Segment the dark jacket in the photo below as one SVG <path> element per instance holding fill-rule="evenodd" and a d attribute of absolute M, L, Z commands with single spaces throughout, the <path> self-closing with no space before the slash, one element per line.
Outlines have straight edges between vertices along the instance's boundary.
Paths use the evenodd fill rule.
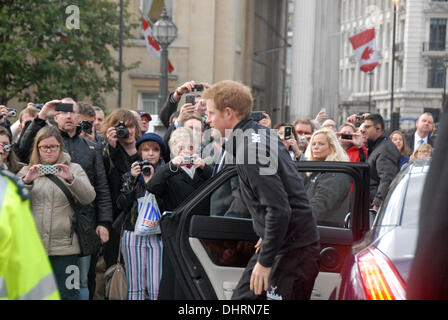
<path fill-rule="evenodd" d="M 234 130 L 225 145 L 227 154 L 232 154 L 236 160 L 236 166 L 239 178 L 242 197 L 253 219 L 253 224 L 256 234 L 262 238 L 262 245 L 260 250 L 258 262 L 266 267 L 272 267 L 275 255 L 316 243 L 319 239 L 315 220 L 312 214 L 311 207 L 307 198 L 303 182 L 296 169 L 293 161 L 276 133 L 268 130 L 247 116 L 235 126 Z M 269 155 L 268 162 L 273 166 L 274 172 L 265 172 L 267 160 L 262 158 L 263 155 Z M 245 153 L 249 155 L 257 155 L 255 163 L 248 161 L 242 161 Z M 270 149 L 271 140 L 275 143 L 272 139 L 276 139 L 277 148 Z M 245 134 L 239 134 L 241 129 Z M 266 151 L 261 151 L 265 145 Z"/>
<path fill-rule="evenodd" d="M 125 173 L 130 172 L 130 170 L 132 163 L 138 160 L 138 155 L 137 153 L 133 155 L 129 156 L 125 150 L 121 147 L 120 143 L 117 143 L 116 149 L 109 145 L 106 148 L 106 150 L 110 160 L 109 169 L 107 175 L 109 181 L 111 196 L 113 200 L 113 217 L 114 221 L 119 215 L 121 211 L 117 206 L 116 199 L 119 197 L 122 184 L 122 178 Z"/>
<path fill-rule="evenodd" d="M 95 204 L 96 208 L 96 219 L 91 220 L 96 221 L 96 225 L 100 224 L 109 228 L 112 221 L 112 202 L 107 179 L 105 172 L 101 148 L 95 143 L 83 138 L 79 134 L 81 131 L 79 126 L 75 134 L 72 138 L 65 132 L 60 130 L 64 143 L 63 150 L 70 154 L 71 162 L 79 164 L 83 168 L 96 192 Z M 29 159 L 30 153 L 34 142 L 34 138 L 40 129 L 47 125 L 46 121 L 38 118 L 35 118 L 23 133 L 18 147 L 22 155 Z"/>
<path fill-rule="evenodd" d="M 405 140 L 408 146 L 409 146 L 410 154 L 412 154 L 412 152 L 416 150 L 414 150 L 415 139 L 415 135 L 416 129 L 415 129 L 410 132 L 404 135 L 405 136 Z M 435 137 L 430 134 L 428 137 L 428 144 L 430 144 L 433 148 L 435 144 Z"/>
<path fill-rule="evenodd" d="M 177 111 L 178 106 L 180 99 L 179 101 L 175 101 L 173 97 L 174 92 L 172 92 L 168 97 L 168 98 L 161 110 L 159 114 L 159 118 L 160 120 L 166 128 L 169 128 L 169 120 L 172 114 Z"/>
<path fill-rule="evenodd" d="M 370 195 L 369 200 L 372 205 L 380 206 L 384 200 L 391 182 L 399 171 L 401 154 L 394 144 L 389 139 L 385 134 L 384 134 L 374 141 L 369 141 L 369 152 L 368 163 L 370 167 Z"/>
<path fill-rule="evenodd" d="M 124 211 L 129 213 L 126 219 L 124 228 L 125 230 L 134 231 L 136 222 L 138 215 L 138 204 L 137 199 L 144 196 L 148 189 L 148 185 L 146 184 L 141 176 L 137 177 L 132 176 L 130 172 L 128 172 L 123 175 L 122 180 L 121 194 L 118 197 L 117 202 L 117 207 L 120 211 Z M 156 166 L 156 170 L 165 163 L 162 158 Z"/>
<path fill-rule="evenodd" d="M 312 207 L 313 214 L 319 225 L 338 227 L 344 227 L 344 220 L 346 216 L 350 211 L 350 196 L 351 184 L 350 177 L 342 173 L 332 173 L 328 172 L 324 173 L 317 172 L 312 174 L 308 179 L 307 190 L 307 195 Z"/>
<path fill-rule="evenodd" d="M 187 198 L 203 183 L 209 178 L 210 178 L 213 172 L 213 166 L 205 165 L 204 169 L 196 169 L 193 179 L 182 169 L 171 164 L 170 162 L 160 167 L 148 184 L 148 190 L 155 195 L 158 199 L 159 208 L 161 212 L 168 211 L 172 211 L 180 205 Z"/>

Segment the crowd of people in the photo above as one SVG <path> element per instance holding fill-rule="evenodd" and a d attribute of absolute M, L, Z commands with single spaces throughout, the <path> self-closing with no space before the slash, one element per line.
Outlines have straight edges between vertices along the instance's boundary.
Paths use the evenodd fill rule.
<path fill-rule="evenodd" d="M 61 298 L 85 300 L 104 297 L 104 284 L 97 278 L 99 261 L 103 260 L 106 269 L 114 265 L 121 254 L 128 279 L 128 300 L 157 299 L 181 299 L 185 297 L 176 280 L 176 274 L 163 247 L 163 234 L 156 228 L 147 233 L 138 231 L 143 208 L 155 209 L 151 222 L 155 227 L 163 211 L 172 211 L 207 180 L 218 173 L 225 166 L 226 142 L 229 137 L 221 130 L 225 124 L 236 123 L 231 114 L 218 118 L 207 105 L 207 98 L 219 99 L 220 92 L 209 84 L 190 81 L 183 84 L 170 94 L 160 113 L 160 121 L 168 128 L 164 137 L 147 130 L 152 116 L 144 111 L 117 109 L 106 116 L 101 108 L 69 98 L 50 101 L 42 105 L 31 103 L 21 112 L 16 123 L 11 124 L 6 106 L 0 106 L 0 166 L 16 175 L 30 191 L 32 214 L 55 276 Z M 263 112 L 262 119 L 255 121 L 264 128 L 274 129 L 281 145 L 289 156 L 286 162 L 301 161 L 338 161 L 367 162 L 370 167 L 370 203 L 372 209 L 378 210 L 385 198 L 390 184 L 401 168 L 414 159 L 432 156 L 434 122 L 431 113 L 423 113 L 417 121 L 415 131 L 405 134 L 398 130 L 386 135 L 384 120 L 379 114 L 352 115 L 339 125 L 322 110 L 315 119 L 301 118 L 291 123 L 283 122 L 272 125 L 270 115 Z M 314 217 L 318 222 L 333 226 L 344 227 L 344 217 L 349 210 L 352 188 L 350 177 L 337 173 L 310 173 L 302 176 Z M 102 247 L 94 253 L 85 254 L 76 231 L 72 204 L 62 189 L 50 179 L 49 174 L 58 177 L 87 214 L 92 228 L 101 240 Z M 212 215 L 226 215 L 228 211 L 239 217 L 251 217 L 242 199 L 238 180 L 232 180 L 221 189 L 234 195 L 231 210 L 223 210 L 217 204 L 221 199 L 212 199 L 209 210 Z M 71 266 L 78 266 L 80 275 L 79 286 L 66 287 L 67 268 Z M 250 106 L 244 110 L 251 122 L 251 101 L 244 95 L 234 97 L 239 104 Z M 195 96 L 193 100 L 178 107 L 183 95 Z M 72 105 L 71 109 L 59 111 L 59 105 Z M 239 111 L 235 111 L 236 119 L 240 120 Z"/>

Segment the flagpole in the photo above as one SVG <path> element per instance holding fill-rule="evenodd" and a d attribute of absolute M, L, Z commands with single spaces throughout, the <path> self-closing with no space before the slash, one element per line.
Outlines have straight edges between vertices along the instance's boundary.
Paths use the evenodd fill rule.
<path fill-rule="evenodd" d="M 373 72 L 371 72 L 373 71 L 369 72 L 369 101 L 368 112 L 371 113 L 371 92 L 372 86 L 371 88 L 372 76 Z"/>

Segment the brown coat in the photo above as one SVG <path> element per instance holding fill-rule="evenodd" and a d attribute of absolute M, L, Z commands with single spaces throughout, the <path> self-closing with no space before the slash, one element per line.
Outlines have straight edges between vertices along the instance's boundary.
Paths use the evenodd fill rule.
<path fill-rule="evenodd" d="M 28 186 L 31 192 L 31 208 L 35 222 L 45 248 L 49 256 L 58 256 L 80 254 L 80 249 L 78 239 L 75 233 L 71 234 L 71 230 L 73 211 L 66 196 L 56 184 L 46 177 L 38 177 L 32 184 Z M 75 179 L 70 184 L 61 179 L 71 192 L 76 199 L 82 204 L 88 204 L 94 201 L 96 194 L 85 172 L 80 165 L 70 162 L 70 156 L 64 152 L 64 159 L 63 163 L 68 165 Z M 26 166 L 16 175 L 20 178 L 24 177 L 30 168 Z"/>

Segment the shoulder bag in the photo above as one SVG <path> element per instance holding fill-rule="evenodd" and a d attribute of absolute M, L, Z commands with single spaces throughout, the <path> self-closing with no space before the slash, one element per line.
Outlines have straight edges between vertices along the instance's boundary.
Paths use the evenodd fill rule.
<path fill-rule="evenodd" d="M 78 237 L 81 252 L 79 256 L 88 256 L 98 252 L 102 243 L 93 226 L 93 222 L 91 217 L 91 213 L 94 208 L 87 205 L 83 205 L 76 201 L 67 186 L 59 179 L 53 175 L 47 175 L 45 176 L 55 183 L 63 192 L 67 198 L 74 213 L 74 220 L 72 226 Z"/>

